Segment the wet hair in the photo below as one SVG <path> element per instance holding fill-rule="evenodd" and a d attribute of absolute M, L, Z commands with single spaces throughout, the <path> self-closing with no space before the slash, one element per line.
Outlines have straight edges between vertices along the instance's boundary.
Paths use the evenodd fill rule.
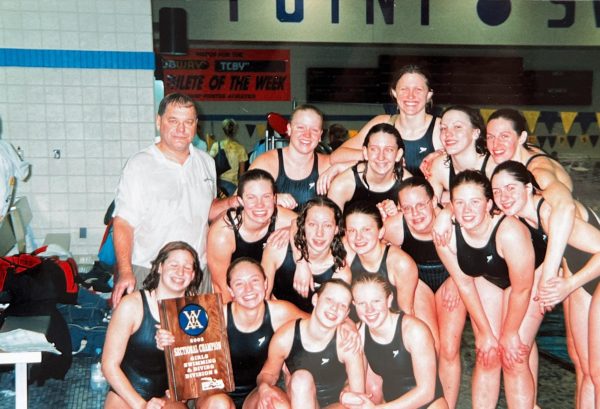
<path fill-rule="evenodd" d="M 385 133 L 394 136 L 398 149 L 402 149 L 403 153 L 399 161 L 395 162 L 393 171 L 397 180 L 402 180 L 404 168 L 402 167 L 405 151 L 405 145 L 398 130 L 392 125 L 388 123 L 379 123 L 370 128 L 363 142 L 363 147 L 367 148 L 371 138 L 371 136 L 377 133 Z M 365 168 L 361 178 L 369 190 L 369 184 L 367 180 L 367 161 L 363 159 L 362 163 L 365 163 Z"/>
<path fill-rule="evenodd" d="M 332 278 L 322 283 L 318 289 L 314 292 L 318 295 L 320 295 L 324 292 L 325 288 L 331 285 L 337 285 L 341 286 L 349 292 L 352 297 L 352 292 L 351 287 L 347 282 L 339 278 Z"/>
<path fill-rule="evenodd" d="M 368 216 L 372 218 L 376 223 L 380 230 L 383 226 L 383 220 L 380 212 L 376 205 L 367 201 L 359 200 L 360 201 L 352 202 L 348 203 L 344 210 L 343 215 L 343 221 L 342 225 L 345 229 L 347 219 L 350 215 L 355 214 L 363 214 Z"/>
<path fill-rule="evenodd" d="M 498 174 L 501 172 L 506 172 L 511 176 L 517 181 L 525 185 L 531 183 L 535 190 L 540 191 L 542 190 L 535 179 L 532 173 L 528 170 L 526 166 L 520 162 L 510 160 L 500 164 L 496 166 L 491 176 L 490 181 Z"/>
<path fill-rule="evenodd" d="M 222 121 L 222 128 L 224 133 L 226 137 L 230 138 L 234 138 L 238 130 L 238 125 L 234 119 L 229 118 Z"/>
<path fill-rule="evenodd" d="M 478 110 L 465 105 L 453 105 L 445 109 L 442 114 L 442 118 L 447 112 L 454 111 L 458 111 L 464 113 L 468 118 L 471 126 L 475 129 L 479 129 L 479 134 L 476 139 L 475 146 L 476 152 L 481 155 L 484 155 L 488 153 L 486 142 L 486 127 L 483 118 Z"/>
<path fill-rule="evenodd" d="M 183 250 L 189 252 L 193 259 L 194 277 L 186 289 L 185 295 L 194 295 L 198 292 L 203 276 L 203 272 L 200 268 L 200 265 L 198 255 L 195 249 L 187 243 L 182 241 L 174 241 L 166 244 L 161 248 L 156 258 L 151 263 L 151 267 L 150 272 L 143 282 L 142 287 L 145 290 L 150 291 L 156 289 L 158 286 L 160 279 L 159 267 L 167 260 L 171 252 L 178 250 Z"/>
<path fill-rule="evenodd" d="M 395 71 L 392 77 L 392 81 L 390 83 L 390 95 L 395 103 L 396 101 L 391 91 L 396 89 L 397 84 L 400 80 L 405 74 L 417 74 L 421 75 L 424 79 L 429 92 L 433 91 L 430 84 L 430 76 L 426 69 L 421 66 L 413 64 L 403 65 L 399 70 Z M 432 111 L 433 103 L 432 98 L 426 103 L 426 112 Z"/>
<path fill-rule="evenodd" d="M 400 193 L 404 190 L 410 188 L 416 188 L 420 187 L 424 189 L 429 199 L 433 199 L 435 194 L 433 189 L 431 185 L 424 177 L 420 176 L 414 176 L 406 179 L 401 182 L 398 187 L 398 200 L 399 202 Z"/>
<path fill-rule="evenodd" d="M 298 106 L 292 111 L 292 112 L 290 116 L 290 123 L 293 121 L 294 117 L 298 112 L 303 111 L 312 111 L 320 117 L 322 125 L 324 122 L 324 116 L 321 110 L 319 110 L 316 106 L 309 104 L 303 104 Z"/>
<path fill-rule="evenodd" d="M 489 124 L 492 120 L 501 118 L 506 120 L 510 122 L 513 130 L 514 130 L 518 137 L 524 132 L 527 132 L 528 129 L 526 120 L 524 116 L 518 111 L 514 109 L 507 108 L 503 108 L 495 111 L 490 116 L 487 123 Z M 531 150 L 530 144 L 525 140 L 522 145 L 526 150 Z M 486 135 L 486 141 L 487 139 L 487 133 Z"/>
<path fill-rule="evenodd" d="M 261 274 L 262 278 L 266 280 L 266 275 L 263 268 L 261 264 L 254 259 L 247 257 L 239 257 L 232 261 L 228 267 L 226 273 L 226 282 L 229 287 L 231 282 L 231 277 L 235 268 L 242 263 L 248 263 L 254 266 L 258 269 Z"/>
<path fill-rule="evenodd" d="M 454 184 L 451 188 L 450 193 L 450 200 L 453 200 L 454 191 L 460 186 L 464 184 L 473 184 L 479 186 L 482 190 L 486 199 L 492 201 L 492 209 L 490 210 L 490 214 L 493 214 L 495 209 L 495 204 L 493 200 L 493 195 L 491 183 L 490 181 L 482 172 L 474 170 L 465 170 L 457 174 Z"/>
<path fill-rule="evenodd" d="M 342 213 L 337 204 L 327 197 L 318 196 L 308 201 L 303 207 L 297 219 L 297 230 L 294 236 L 294 244 L 299 249 L 301 254 L 298 261 L 303 260 L 309 261 L 308 246 L 306 239 L 305 228 L 306 218 L 310 209 L 316 207 L 324 207 L 333 210 L 335 223 L 338 227 L 338 231 L 334 236 L 330 247 L 334 261 L 334 270 L 339 270 L 345 266 L 346 251 L 342 241 L 342 230 L 339 226 L 342 218 Z"/>
<path fill-rule="evenodd" d="M 193 108 L 195 112 L 195 116 L 197 116 L 197 107 L 193 99 L 185 94 L 177 93 L 172 93 L 165 96 L 161 101 L 158 108 L 158 115 L 161 116 L 165 113 L 168 106 L 171 105 L 179 106 L 187 108 L 189 107 Z"/>
<path fill-rule="evenodd" d="M 275 181 L 272 175 L 264 170 L 260 169 L 251 169 L 242 174 L 239 179 L 237 194 L 239 197 L 243 197 L 245 189 L 247 183 L 254 181 L 266 180 L 271 186 L 274 197 L 277 192 Z M 242 220 L 243 206 L 239 206 L 235 208 L 228 208 L 227 213 L 228 217 L 225 218 L 225 222 L 236 230 L 240 228 L 242 224 Z M 274 203 L 274 209 L 269 228 L 268 235 L 274 230 L 275 222 L 277 215 L 277 207 Z"/>
<path fill-rule="evenodd" d="M 353 281 L 351 288 L 352 288 L 353 293 L 356 286 L 363 284 L 376 284 L 382 287 L 385 294 L 386 300 L 389 296 L 394 294 L 392 287 L 389 281 L 379 274 L 363 274 Z"/>

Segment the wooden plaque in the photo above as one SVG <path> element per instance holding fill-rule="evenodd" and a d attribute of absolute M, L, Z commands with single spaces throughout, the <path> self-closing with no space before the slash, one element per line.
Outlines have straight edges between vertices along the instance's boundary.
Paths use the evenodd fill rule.
<path fill-rule="evenodd" d="M 164 348 L 167 367 L 169 386 L 171 397 L 178 401 L 196 398 L 220 392 L 229 392 L 234 390 L 234 382 L 226 326 L 223 315 L 222 303 L 220 294 L 205 294 L 201 295 L 159 301 L 159 307 L 161 327 L 170 331 L 175 337 L 175 342 L 172 346 Z"/>

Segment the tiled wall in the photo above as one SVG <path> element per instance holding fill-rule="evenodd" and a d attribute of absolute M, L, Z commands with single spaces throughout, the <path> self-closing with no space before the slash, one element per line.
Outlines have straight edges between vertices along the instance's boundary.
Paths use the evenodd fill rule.
<path fill-rule="evenodd" d="M 32 227 L 39 244 L 48 232 L 71 233 L 71 251 L 75 254 L 96 254 L 104 231 L 103 216 L 112 199 L 122 166 L 129 156 L 152 142 L 154 135 L 154 110 L 151 6 L 149 0 L 0 0 L 0 138 L 20 148 L 26 160 L 32 163 L 32 173 L 28 181 L 18 185 L 18 194 L 28 196 L 33 212 Z M 87 227 L 87 238 L 80 238 L 80 227 Z M 61 151 L 60 159 L 53 158 L 56 149 Z"/>

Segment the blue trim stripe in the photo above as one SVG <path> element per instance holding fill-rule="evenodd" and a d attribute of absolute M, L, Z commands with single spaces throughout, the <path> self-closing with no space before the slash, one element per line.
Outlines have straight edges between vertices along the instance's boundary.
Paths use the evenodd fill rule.
<path fill-rule="evenodd" d="M 10 67 L 72 68 L 93 69 L 122 69 L 155 70 L 155 57 L 153 52 L 136 52 L 100 51 L 56 50 L 28 49 L 0 48 L 0 66 Z"/>

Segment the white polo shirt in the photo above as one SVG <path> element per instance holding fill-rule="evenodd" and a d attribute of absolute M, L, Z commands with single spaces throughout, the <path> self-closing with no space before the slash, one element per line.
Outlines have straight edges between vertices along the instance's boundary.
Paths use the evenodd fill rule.
<path fill-rule="evenodd" d="M 132 264 L 150 268 L 150 263 L 157 255 L 162 246 L 171 241 L 186 241 L 198 251 L 203 271 L 206 265 L 206 244 L 208 228 L 208 217 L 211 204 L 216 195 L 216 176 L 214 160 L 206 153 L 190 146 L 190 154 L 183 166 L 166 158 L 155 144 L 130 157 L 124 168 L 117 189 L 114 215 L 125 219 L 134 229 L 134 239 L 132 255 Z"/>

